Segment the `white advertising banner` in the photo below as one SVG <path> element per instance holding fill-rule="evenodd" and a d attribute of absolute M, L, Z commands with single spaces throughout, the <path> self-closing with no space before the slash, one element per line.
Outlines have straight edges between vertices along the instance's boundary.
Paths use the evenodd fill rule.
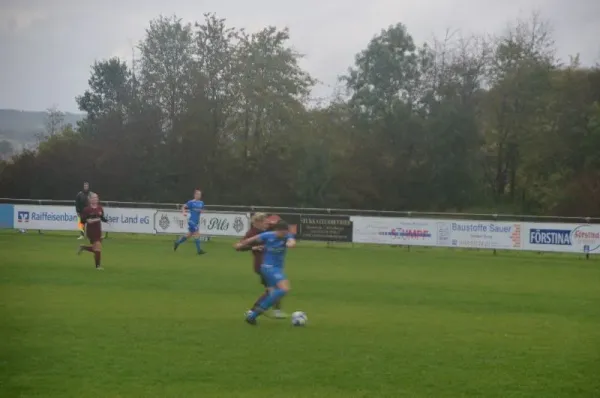
<path fill-rule="evenodd" d="M 78 228 L 78 219 L 74 207 L 62 206 L 45 206 L 23 205 L 14 205 L 14 227 L 20 229 L 50 230 L 67 231 L 76 231 Z"/>
<path fill-rule="evenodd" d="M 521 233 L 521 223 L 501 222 L 489 222 L 462 220 L 437 220 L 437 246 L 473 248 L 494 249 L 517 250 L 522 248 Z"/>
<path fill-rule="evenodd" d="M 600 224 L 527 223 L 515 222 L 493 222 L 481 221 L 352 216 L 353 232 L 353 242 L 389 245 L 430 246 L 554 252 L 600 254 Z M 118 208 L 104 207 L 109 223 L 103 225 L 104 231 L 149 234 L 185 234 L 188 230 L 188 219 L 179 212 L 150 209 Z M 21 229 L 67 231 L 76 231 L 78 222 L 74 207 L 65 206 L 14 205 L 13 222 L 14 228 Z M 250 213 L 205 212 L 201 216 L 200 233 L 206 236 L 243 236 L 250 227 Z"/>
<path fill-rule="evenodd" d="M 436 246 L 436 220 L 401 218 L 371 217 L 360 217 L 354 216 L 350 218 L 353 223 L 353 241 L 357 243 L 366 243 L 394 245 Z"/>
<path fill-rule="evenodd" d="M 250 227 L 250 215 L 247 213 L 227 213 L 203 212 L 201 216 L 200 225 L 200 233 L 204 235 L 215 236 L 244 236 L 246 232 Z M 188 220 L 181 212 L 171 211 L 156 211 L 153 222 L 156 233 L 175 234 L 184 234 L 188 232 Z"/>
<path fill-rule="evenodd" d="M 135 233 L 148 234 L 154 234 L 153 221 L 153 217 L 157 210 L 149 209 L 123 208 L 116 208 L 104 207 L 105 215 L 109 223 L 102 225 L 103 230 L 109 232 Z"/>
<path fill-rule="evenodd" d="M 525 236 L 523 250 L 541 251 L 581 253 L 600 254 L 600 225 L 580 224 L 542 223 L 523 223 L 523 229 Z"/>
<path fill-rule="evenodd" d="M 14 205 L 14 228 L 23 229 L 68 231 L 76 231 L 78 228 L 78 219 L 74 207 L 64 206 L 44 206 L 22 205 Z M 109 232 L 142 233 L 154 233 L 153 222 L 153 218 L 156 211 L 151 209 L 119 208 L 104 207 L 105 215 L 109 222 L 102 225 L 104 231 Z"/>

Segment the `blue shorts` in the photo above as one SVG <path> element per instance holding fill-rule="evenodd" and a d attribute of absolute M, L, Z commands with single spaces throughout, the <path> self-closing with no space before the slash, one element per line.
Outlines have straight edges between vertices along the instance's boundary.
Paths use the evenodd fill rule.
<path fill-rule="evenodd" d="M 188 222 L 188 232 L 192 234 L 194 234 L 199 232 L 199 225 L 192 222 Z"/>
<path fill-rule="evenodd" d="M 274 287 L 280 282 L 287 279 L 287 278 L 282 269 L 274 266 L 263 264 L 260 270 L 264 280 L 267 287 Z"/>

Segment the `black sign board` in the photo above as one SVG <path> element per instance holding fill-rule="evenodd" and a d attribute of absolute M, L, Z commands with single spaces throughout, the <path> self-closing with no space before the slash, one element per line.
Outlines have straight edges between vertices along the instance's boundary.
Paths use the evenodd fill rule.
<path fill-rule="evenodd" d="M 339 242 L 352 242 L 353 226 L 349 216 L 306 215 L 299 215 L 300 221 L 298 225 L 298 238 L 303 240 L 316 241 Z"/>
<path fill-rule="evenodd" d="M 286 214 L 279 213 L 279 216 L 287 222 L 290 226 L 290 231 L 295 234 L 297 239 L 301 240 L 333 242 L 352 242 L 353 232 L 353 225 L 348 216 L 312 215 Z"/>

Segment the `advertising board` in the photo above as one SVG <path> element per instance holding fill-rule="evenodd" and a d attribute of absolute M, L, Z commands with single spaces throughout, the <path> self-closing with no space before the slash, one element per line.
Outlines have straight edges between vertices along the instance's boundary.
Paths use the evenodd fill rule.
<path fill-rule="evenodd" d="M 229 213 L 203 212 L 200 221 L 200 233 L 204 235 L 217 236 L 231 236 L 242 237 L 250 227 L 250 218 L 248 213 Z M 153 225 L 155 233 L 174 234 L 184 234 L 188 232 L 188 223 L 187 219 L 181 212 L 171 211 L 155 211 Z"/>
<path fill-rule="evenodd" d="M 551 223 L 523 223 L 523 229 L 525 236 L 523 248 L 524 250 L 556 252 L 583 253 L 596 254 L 600 253 L 600 225 L 596 224 L 573 224 Z"/>
<path fill-rule="evenodd" d="M 494 249 L 518 250 L 522 247 L 521 236 L 521 224 L 508 222 L 486 222 L 463 220 L 436 220 L 437 238 L 437 246 L 471 248 Z"/>
<path fill-rule="evenodd" d="M 437 242 L 437 226 L 435 220 L 423 219 L 397 218 L 375 217 L 362 217 L 354 216 L 350 218 L 353 225 L 353 241 L 357 243 L 366 243 L 396 245 L 435 246 Z"/>
<path fill-rule="evenodd" d="M 74 207 L 64 206 L 15 205 L 13 212 L 13 224 L 15 228 L 21 229 L 67 231 L 76 231 L 78 228 L 78 219 Z M 143 233 L 154 233 L 152 222 L 155 210 L 149 209 L 123 208 L 116 208 L 104 207 L 105 215 L 109 222 L 102 225 L 103 231 L 110 232 Z"/>

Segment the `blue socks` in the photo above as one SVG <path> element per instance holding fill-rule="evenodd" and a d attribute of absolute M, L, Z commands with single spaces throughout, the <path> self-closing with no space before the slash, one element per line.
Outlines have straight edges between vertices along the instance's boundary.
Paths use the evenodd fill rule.
<path fill-rule="evenodd" d="M 178 246 L 187 241 L 188 239 L 185 235 L 180 237 L 174 242 L 174 250 L 177 250 Z M 195 244 L 197 251 L 198 254 L 204 254 L 204 253 L 201 248 L 201 239 L 198 237 L 194 237 Z"/>
<path fill-rule="evenodd" d="M 277 288 L 276 288 L 259 303 L 259 308 L 252 311 L 250 316 L 253 320 L 263 312 L 269 309 L 273 304 L 286 295 L 287 291 Z"/>

